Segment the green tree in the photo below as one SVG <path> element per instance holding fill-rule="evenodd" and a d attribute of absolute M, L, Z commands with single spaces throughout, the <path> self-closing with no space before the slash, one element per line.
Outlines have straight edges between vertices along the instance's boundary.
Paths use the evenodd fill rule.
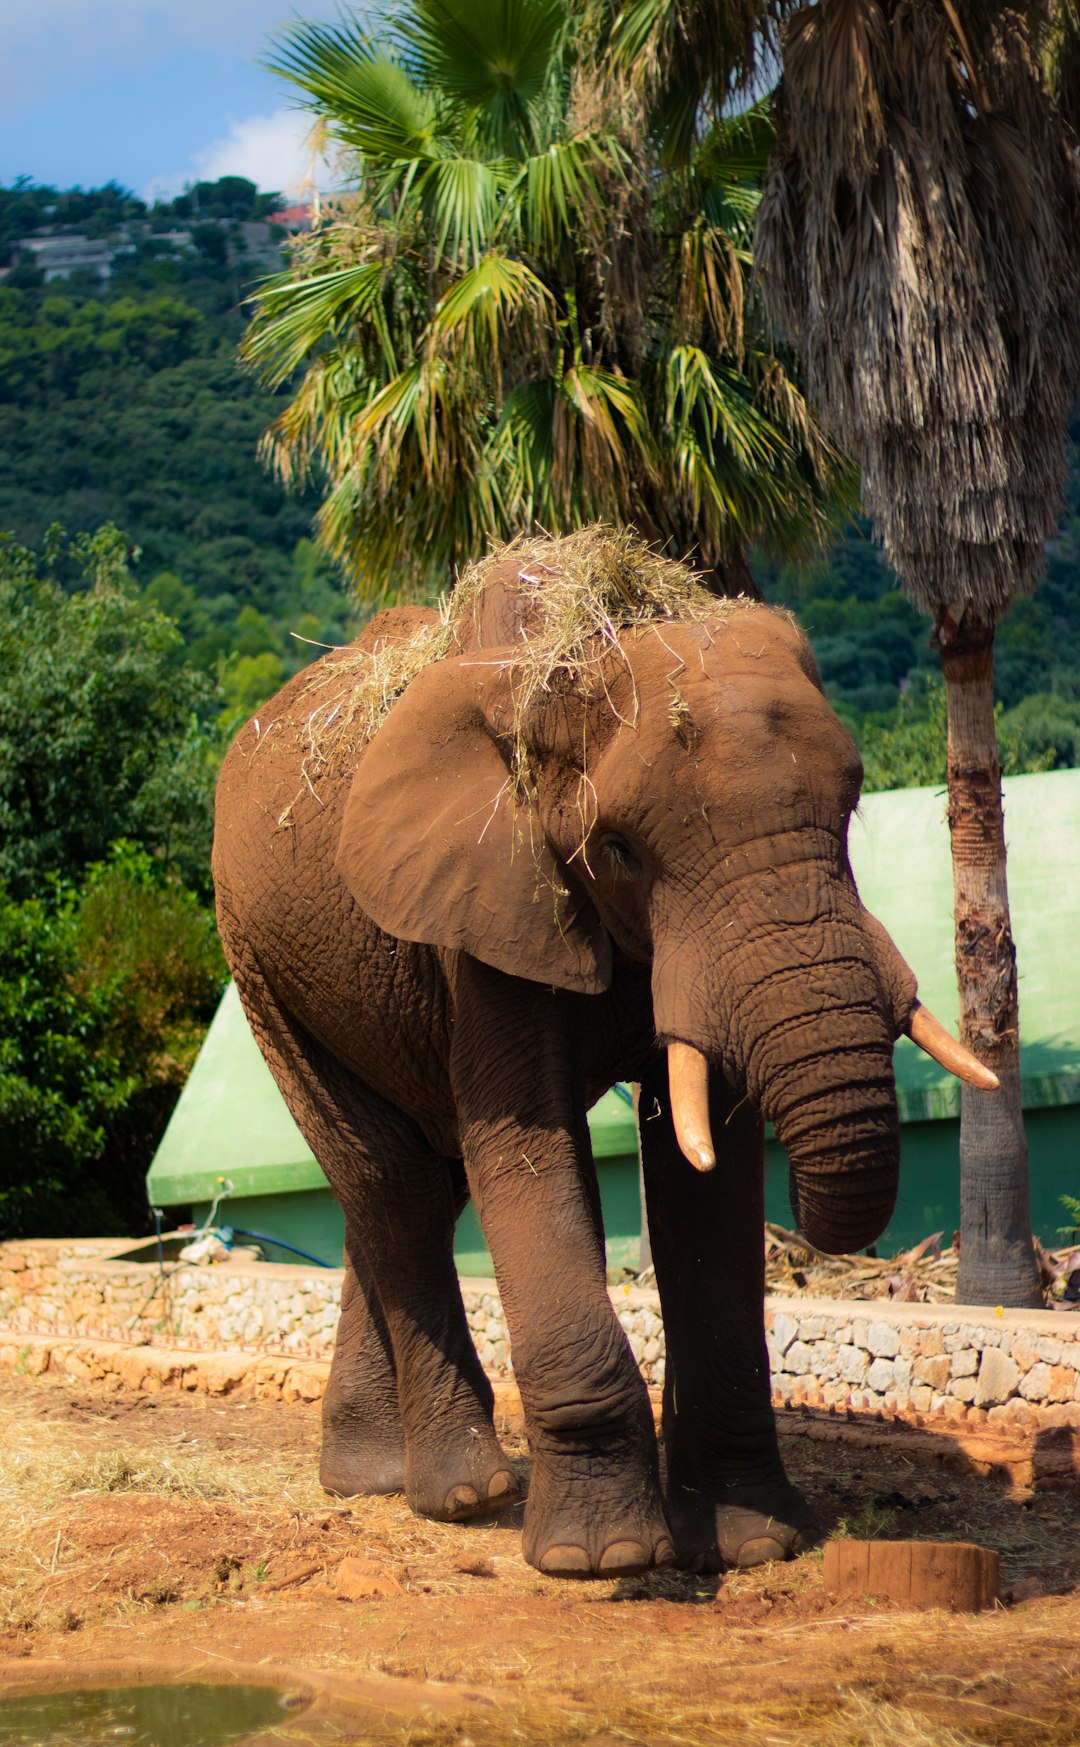
<path fill-rule="evenodd" d="M 938 676 L 928 675 L 918 686 L 912 687 L 886 717 L 864 723 L 856 730 L 864 765 L 864 791 L 869 792 L 915 786 L 938 785 L 944 789 L 947 783 L 948 731 L 945 682 Z M 1052 769 L 1057 752 L 1032 725 L 1042 718 L 1023 716 L 1019 710 L 1006 714 L 1000 703 L 995 711 L 1000 767 L 1005 776 Z M 1074 707 L 1080 724 L 1080 708 Z"/>
<path fill-rule="evenodd" d="M 139 301 L 126 296 L 105 302 L 92 298 L 81 300 L 53 293 L 35 301 L 6 285 L 0 289 L 0 401 L 37 402 L 43 393 L 74 394 L 120 368 L 154 372 L 180 363 L 198 349 L 202 316 L 182 300 L 161 294 Z"/>
<path fill-rule="evenodd" d="M 1077 695 L 1072 697 L 1053 692 L 1041 692 L 1030 694 L 1003 715 L 1002 730 L 1022 735 L 1026 745 L 1044 760 L 1043 768 L 1074 768 L 1080 766 L 1080 687 Z"/>
<path fill-rule="evenodd" d="M 144 851 L 121 842 L 105 862 L 91 866 L 81 887 L 53 880 L 46 896 L 17 900 L 0 886 L 0 1230 L 5 1235 L 70 1235 L 146 1229 L 145 1172 L 224 985 L 225 967 L 211 912 Z"/>
<path fill-rule="evenodd" d="M 261 287 L 243 355 L 274 386 L 300 377 L 293 402 L 272 425 L 266 450 L 285 480 L 305 479 L 317 465 L 329 486 L 318 520 L 322 541 L 350 570 L 364 597 L 443 581 L 488 542 L 536 525 L 559 531 L 601 517 L 628 521 L 732 582 L 746 587 L 745 541 L 759 536 L 787 551 L 822 534 L 837 458 L 821 440 L 777 349 L 764 342 L 750 283 L 750 240 L 770 128 L 757 110 L 704 131 L 677 172 L 663 167 L 632 85 L 599 69 L 603 9 L 567 10 L 555 0 L 410 0 L 377 35 L 356 24 L 295 26 L 273 61 L 345 152 L 355 190 L 330 204 L 312 235 L 299 243 L 293 271 Z"/>
<path fill-rule="evenodd" d="M 18 902 L 0 888 L 0 1228 L 5 1236 L 57 1231 L 70 1215 L 71 1230 L 108 1229 L 111 1210 L 107 1195 L 95 1186 L 90 1172 L 104 1145 L 104 1122 L 122 1106 L 129 1091 L 116 1061 L 97 1053 L 105 1019 L 102 1005 L 80 997 L 72 986 L 78 963 L 74 918 L 70 904 L 57 905 L 35 898 Z"/>
<path fill-rule="evenodd" d="M 228 253 L 228 244 L 226 234 L 216 222 L 208 221 L 195 225 L 192 234 L 195 245 L 210 261 L 224 266 Z"/>
<path fill-rule="evenodd" d="M 15 899 L 41 892 L 49 874 L 76 879 L 88 864 L 104 859 L 114 841 L 125 836 L 142 845 L 195 888 L 207 892 L 211 802 L 215 762 L 211 728 L 216 704 L 212 683 L 185 663 L 181 636 L 173 622 L 137 599 L 128 573 L 126 541 L 110 526 L 66 544 L 60 529 L 52 529 L 41 559 L 6 537 L 0 540 L 0 660 L 5 678 L 0 693 L 0 878 Z M 81 591 L 68 595 L 53 574 L 64 561 L 72 562 L 81 580 Z"/>
<path fill-rule="evenodd" d="M 285 678 L 284 666 L 278 655 L 267 649 L 255 654 L 234 654 L 221 664 L 220 685 L 223 701 L 220 723 L 223 740 L 228 740 L 259 707 L 280 688 Z"/>

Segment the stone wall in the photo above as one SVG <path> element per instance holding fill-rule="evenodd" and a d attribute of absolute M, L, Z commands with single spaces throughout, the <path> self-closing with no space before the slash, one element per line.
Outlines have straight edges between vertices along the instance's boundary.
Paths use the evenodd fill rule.
<path fill-rule="evenodd" d="M 299 1356 L 327 1356 L 331 1348 L 339 1310 L 342 1276 L 341 1270 L 309 1269 L 239 1260 L 207 1266 L 180 1266 L 168 1260 L 161 1278 L 153 1242 L 144 1248 L 145 1262 L 121 1262 L 110 1258 L 135 1247 L 118 1240 L 52 1241 L 0 1244 L 0 1329 L 92 1339 L 125 1340 L 202 1350 L 240 1347 Z"/>
<path fill-rule="evenodd" d="M 1001 1311 L 887 1302 L 819 1301 L 795 1305 L 791 1299 L 773 1299 L 767 1304 L 766 1323 L 774 1401 L 780 1407 L 900 1418 L 916 1425 L 959 1421 L 973 1427 L 1071 1427 L 1080 1432 L 1080 1314 L 1047 1311 Z"/>
<path fill-rule="evenodd" d="M 1068 1430 L 1080 1436 L 1080 1313 L 979 1310 L 887 1302 L 767 1299 L 766 1324 L 775 1404 L 812 1418 L 894 1419 L 916 1426 L 966 1425 L 973 1430 Z M 328 1361 L 340 1300 L 342 1272 L 235 1260 L 207 1267 L 166 1268 L 162 1281 L 155 1263 L 115 1261 L 119 1240 L 0 1244 L 0 1334 L 7 1349 L 18 1354 L 20 1338 L 117 1343 L 187 1353 L 249 1353 L 269 1360 Z M 656 1292 L 624 1286 L 611 1289 L 612 1301 L 647 1383 L 663 1384 L 665 1363 L 663 1329 Z M 464 1280 L 466 1313 L 482 1363 L 495 1375 L 510 1369 L 509 1342 L 495 1282 Z"/>
<path fill-rule="evenodd" d="M 114 1261 L 117 1251 L 134 1248 L 118 1240 L 40 1241 L 0 1244 L 0 1331 L 114 1342 L 129 1341 L 204 1351 L 239 1348 L 294 1357 L 329 1358 L 338 1319 L 343 1271 L 238 1260 L 208 1266 L 179 1268 L 166 1261 L 163 1281 L 156 1266 L 154 1243 L 141 1246 L 146 1262 Z M 622 1286 L 611 1293 L 635 1356 L 649 1382 L 664 1382 L 663 1330 L 656 1293 Z M 463 1280 L 463 1293 L 469 1325 L 484 1368 L 496 1372 L 510 1368 L 508 1333 L 494 1280 Z"/>

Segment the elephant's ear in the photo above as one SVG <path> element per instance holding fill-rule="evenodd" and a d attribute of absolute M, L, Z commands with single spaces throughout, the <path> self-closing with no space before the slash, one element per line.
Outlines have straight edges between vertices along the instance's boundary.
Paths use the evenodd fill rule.
<path fill-rule="evenodd" d="M 507 762 L 498 745 L 492 715 L 507 692 L 504 670 L 466 656 L 437 662 L 416 676 L 360 758 L 345 811 L 336 864 L 356 901 L 380 928 L 403 939 L 463 950 L 496 969 L 537 982 L 586 993 L 599 993 L 611 983 L 611 944 L 598 915 L 546 843 L 535 808 L 515 799 Z"/>

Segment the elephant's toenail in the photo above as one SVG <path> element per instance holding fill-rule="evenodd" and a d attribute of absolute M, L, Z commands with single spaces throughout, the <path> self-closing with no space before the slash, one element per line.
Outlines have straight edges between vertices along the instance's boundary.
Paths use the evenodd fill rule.
<path fill-rule="evenodd" d="M 775 1561 L 781 1561 L 787 1558 L 787 1550 L 779 1540 L 772 1536 L 761 1536 L 749 1539 L 740 1546 L 734 1562 L 738 1567 L 751 1567 Z"/>
<path fill-rule="evenodd" d="M 547 1549 L 539 1561 L 539 1568 L 544 1574 L 556 1576 L 579 1576 L 588 1574 L 591 1569 L 588 1553 L 584 1548 L 574 1545 L 556 1545 Z"/>
<path fill-rule="evenodd" d="M 604 1550 L 597 1569 L 606 1574 L 626 1575 L 639 1573 L 650 1568 L 652 1561 L 643 1545 L 633 1540 L 623 1540 L 611 1544 Z"/>
<path fill-rule="evenodd" d="M 512 1472 L 506 1471 L 498 1471 L 490 1480 L 487 1487 L 487 1497 L 494 1502 L 498 1501 L 510 1494 L 517 1495 L 518 1490 L 516 1478 Z"/>
<path fill-rule="evenodd" d="M 459 1510 L 475 1508 L 479 1503 L 479 1496 L 473 1487 L 464 1484 L 455 1486 L 447 1496 L 445 1503 L 446 1510 L 451 1513 Z"/>
<path fill-rule="evenodd" d="M 670 1540 L 664 1538 L 654 1548 L 654 1565 L 658 1568 L 668 1567 L 674 1565 L 676 1556 L 674 1547 Z"/>

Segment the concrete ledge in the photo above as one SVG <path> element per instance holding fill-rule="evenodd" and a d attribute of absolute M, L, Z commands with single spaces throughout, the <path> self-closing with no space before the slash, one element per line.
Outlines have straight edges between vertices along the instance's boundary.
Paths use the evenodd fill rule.
<path fill-rule="evenodd" d="M 129 1342 L 144 1338 L 163 1348 L 178 1345 L 193 1351 L 238 1348 L 299 1358 L 329 1359 L 338 1320 L 343 1271 L 233 1259 L 213 1266 L 195 1267 L 166 1262 L 164 1280 L 159 1273 L 153 1240 L 137 1247 L 124 1238 L 75 1241 L 38 1240 L 0 1244 L 0 1333 L 52 1334 L 65 1338 Z M 620 1286 L 611 1295 L 635 1356 L 648 1382 L 664 1382 L 663 1330 L 656 1292 Z M 510 1367 L 509 1340 L 495 1281 L 466 1277 L 461 1285 L 469 1323 L 482 1364 L 491 1371 Z M 141 1247 L 146 1261 L 118 1260 L 116 1255 Z"/>

